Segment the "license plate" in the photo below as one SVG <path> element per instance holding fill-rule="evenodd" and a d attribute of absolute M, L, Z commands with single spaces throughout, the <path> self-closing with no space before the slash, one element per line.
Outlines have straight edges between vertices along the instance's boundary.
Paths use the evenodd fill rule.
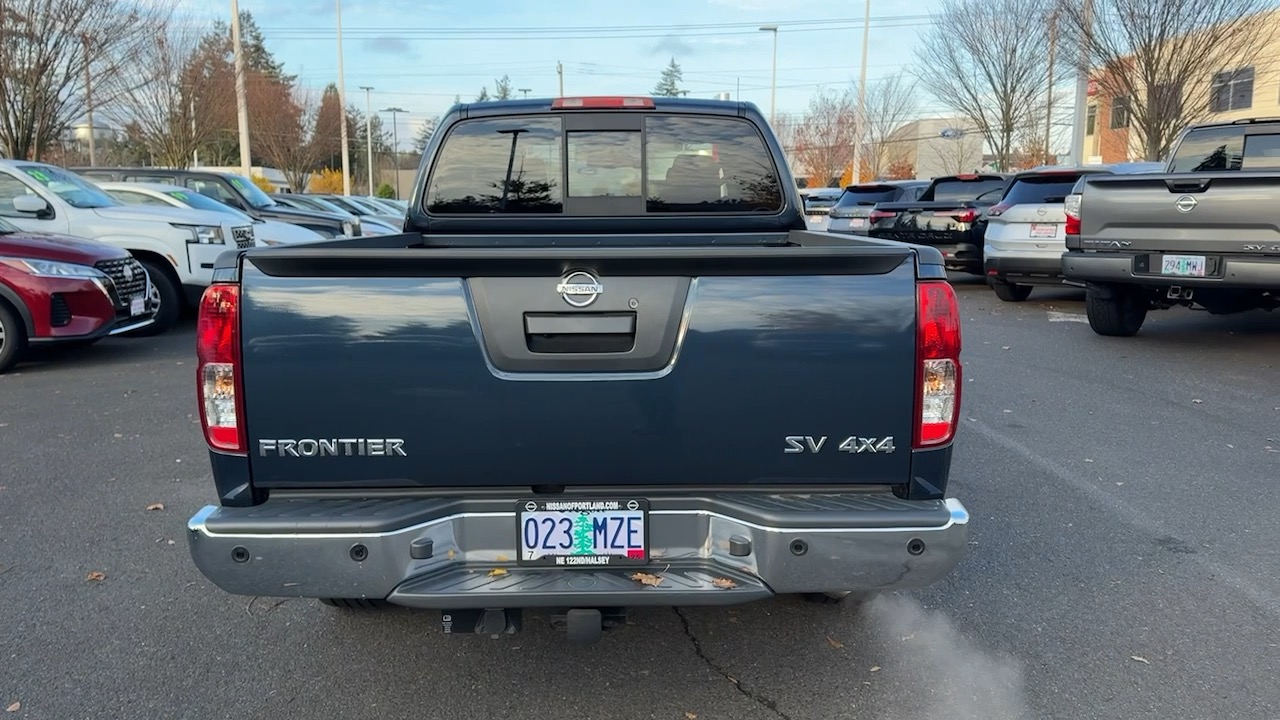
<path fill-rule="evenodd" d="M 1162 259 L 1161 274 L 1166 275 L 1194 277 L 1204 277 L 1206 273 L 1206 258 L 1202 256 L 1164 255 Z"/>
<path fill-rule="evenodd" d="M 814 223 L 819 223 L 823 222 L 825 216 L 819 215 L 809 215 L 808 218 L 809 222 Z"/>
<path fill-rule="evenodd" d="M 850 221 L 851 228 L 865 228 L 867 225 L 867 218 L 852 218 Z"/>
<path fill-rule="evenodd" d="M 145 298 L 139 297 L 132 300 L 130 304 L 130 308 L 131 316 L 135 316 L 143 314 L 145 311 Z"/>
<path fill-rule="evenodd" d="M 636 498 L 626 498 L 615 500 L 525 500 L 517 504 L 518 565 L 570 567 L 595 567 L 619 565 L 643 565 L 649 562 L 647 531 L 648 527 L 648 501 Z"/>
<path fill-rule="evenodd" d="M 1058 224 L 1040 224 L 1032 223 L 1030 230 L 1030 237 L 1035 238 L 1056 238 L 1058 229 Z"/>

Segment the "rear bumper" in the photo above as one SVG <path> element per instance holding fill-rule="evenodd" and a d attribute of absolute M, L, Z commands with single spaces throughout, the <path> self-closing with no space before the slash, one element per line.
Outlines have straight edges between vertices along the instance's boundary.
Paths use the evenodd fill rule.
<path fill-rule="evenodd" d="M 963 238 L 947 233 L 916 233 L 885 231 L 872 231 L 865 233 L 870 237 L 886 239 L 912 244 L 930 246 L 942 253 L 945 267 L 950 270 L 957 270 L 981 275 L 983 269 L 983 245 L 969 240 L 971 236 L 966 233 Z"/>
<path fill-rule="evenodd" d="M 498 608 L 730 605 L 791 593 L 887 591 L 925 587 L 948 575 L 964 556 L 969 514 L 959 500 L 907 501 L 881 494 L 795 495 L 745 494 L 651 500 L 650 521 L 651 565 L 607 568 L 534 568 L 517 566 L 515 500 L 457 500 L 433 498 L 275 500 L 250 508 L 205 507 L 189 520 L 187 537 L 192 558 L 202 573 L 223 590 L 238 595 L 384 599 L 405 606 L 446 609 Z M 636 571 L 662 576 L 662 584 L 650 587 L 629 578 Z M 727 590 L 712 583 L 719 578 L 733 581 Z"/>
<path fill-rule="evenodd" d="M 1134 272 L 1141 255 L 1133 253 L 1101 253 L 1067 252 L 1061 257 L 1061 270 L 1068 281 L 1131 284 L 1153 287 L 1170 287 L 1240 289 L 1280 291 L 1280 257 L 1238 257 L 1226 256 L 1222 258 L 1220 271 L 1212 277 L 1176 277 Z"/>
<path fill-rule="evenodd" d="M 1061 256 L 1024 256 L 996 254 L 989 246 L 984 254 L 984 269 L 987 276 L 1022 284 L 1061 284 L 1063 280 Z"/>

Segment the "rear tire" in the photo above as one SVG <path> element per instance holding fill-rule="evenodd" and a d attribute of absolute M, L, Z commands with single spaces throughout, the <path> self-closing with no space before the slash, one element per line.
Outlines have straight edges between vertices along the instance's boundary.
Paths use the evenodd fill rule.
<path fill-rule="evenodd" d="M 1144 322 L 1149 309 L 1149 301 L 1140 291 L 1123 286 L 1102 286 L 1090 283 L 1086 288 L 1086 311 L 1089 324 L 1096 334 L 1112 337 L 1129 337 L 1137 334 Z"/>
<path fill-rule="evenodd" d="M 319 602 L 324 605 L 346 610 L 365 611 L 383 609 L 391 606 L 385 600 L 370 599 L 347 598 L 320 598 Z"/>
<path fill-rule="evenodd" d="M 1005 302 L 1021 302 L 1026 300 L 1033 290 L 1032 286 L 1014 284 L 1003 281 L 991 280 L 989 284 L 999 299 Z"/>
<path fill-rule="evenodd" d="M 149 275 L 153 290 L 151 300 L 160 304 L 151 325 L 126 333 L 130 337 L 149 337 L 162 334 L 176 325 L 181 315 L 185 303 L 181 288 L 176 280 L 164 266 L 149 258 L 138 259 Z"/>
<path fill-rule="evenodd" d="M 0 375 L 14 366 L 25 354 L 27 343 L 27 333 L 20 317 L 5 303 L 0 300 Z"/>

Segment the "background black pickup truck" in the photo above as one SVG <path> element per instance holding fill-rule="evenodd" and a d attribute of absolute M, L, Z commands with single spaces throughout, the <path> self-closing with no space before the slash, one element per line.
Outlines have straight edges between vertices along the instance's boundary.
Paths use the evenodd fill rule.
<path fill-rule="evenodd" d="M 752 104 L 668 98 L 570 98 L 461 105 L 449 111 L 422 159 L 404 234 L 224 254 L 200 313 L 197 381 L 219 502 L 189 520 L 189 547 L 200 570 L 232 593 L 314 597 L 342 607 L 382 602 L 442 610 L 446 632 L 514 632 L 523 608 L 549 608 L 575 640 L 592 640 L 629 605 L 728 605 L 789 593 L 831 599 L 931 584 L 951 571 L 964 553 L 968 514 L 946 491 L 961 383 L 959 312 L 938 253 L 929 248 L 805 230 L 801 202 L 778 142 Z"/>
<path fill-rule="evenodd" d="M 917 200 L 877 204 L 870 214 L 868 236 L 936 247 L 943 253 L 947 269 L 983 275 L 983 235 L 986 225 L 985 211 L 999 201 L 1010 180 L 1010 176 L 999 174 L 959 174 L 935 178 Z"/>
<path fill-rule="evenodd" d="M 1150 309 L 1165 309 L 1178 305 L 1203 308 L 1214 315 L 1280 307 L 1280 218 L 1275 202 L 1280 189 L 1280 121 L 1268 118 L 1191 126 L 1178 138 L 1163 174 L 1090 176 L 1082 179 L 1066 201 L 1066 250 L 1061 259 L 1065 279 L 1086 286 L 1086 308 L 1091 328 L 1100 335 L 1133 336 L 1140 330 Z"/>

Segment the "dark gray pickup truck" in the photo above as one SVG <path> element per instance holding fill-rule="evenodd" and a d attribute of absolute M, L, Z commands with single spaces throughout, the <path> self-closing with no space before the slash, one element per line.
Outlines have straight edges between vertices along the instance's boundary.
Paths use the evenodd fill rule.
<path fill-rule="evenodd" d="M 1066 281 L 1085 286 L 1088 321 L 1096 333 L 1107 336 L 1135 336 L 1150 310 L 1182 306 L 1202 308 L 1214 315 L 1280 307 L 1280 216 L 1275 207 L 1280 187 L 1280 120 L 1245 120 L 1193 126 L 1181 134 L 1162 174 L 1094 175 L 1083 178 L 1066 201 L 1065 252 L 1060 259 Z"/>
<path fill-rule="evenodd" d="M 198 398 L 219 501 L 189 519 L 189 547 L 197 567 L 225 592 L 259 596 L 301 596 L 348 608 L 388 604 L 441 610 L 445 632 L 499 634 L 519 630 L 523 609 L 543 607 L 574 641 L 592 641 L 632 606 L 732 605 L 789 593 L 830 601 L 928 585 L 949 574 L 965 554 L 968 513 L 946 490 L 962 385 L 959 311 L 938 250 L 807 230 L 801 201 L 777 140 L 754 104 L 667 98 L 566 98 L 459 105 L 449 111 L 423 157 L 403 235 L 336 240 L 223 254 L 198 318 Z"/>

